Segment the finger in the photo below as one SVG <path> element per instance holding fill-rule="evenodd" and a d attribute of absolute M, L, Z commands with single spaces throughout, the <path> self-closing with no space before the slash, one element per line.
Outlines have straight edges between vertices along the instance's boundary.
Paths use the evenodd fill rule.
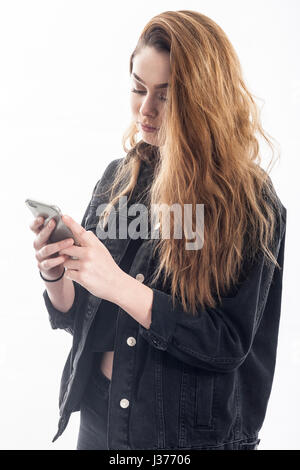
<path fill-rule="evenodd" d="M 91 245 L 91 238 L 90 233 L 92 232 L 87 232 L 84 228 L 73 219 L 69 216 L 63 214 L 62 219 L 62 220 L 67 227 L 71 230 L 76 239 L 80 244 L 82 246 L 87 246 Z"/>
<path fill-rule="evenodd" d="M 76 260 L 73 260 L 69 258 L 63 263 L 63 266 L 69 270 L 69 269 L 74 270 L 79 270 L 80 268 L 80 261 Z"/>
<path fill-rule="evenodd" d="M 59 265 L 66 261 L 66 260 L 65 256 L 61 256 L 54 258 L 50 258 L 42 261 L 38 263 L 38 266 L 40 270 L 50 270 L 50 269 Z"/>
<path fill-rule="evenodd" d="M 42 217 L 36 217 L 30 224 L 29 226 L 32 231 L 37 234 L 39 233 L 40 229 L 40 228 L 44 222 L 44 218 Z"/>
<path fill-rule="evenodd" d="M 59 255 L 64 254 L 71 256 L 75 256 L 76 258 L 81 259 L 84 255 L 85 257 L 85 252 L 84 247 L 79 247 L 75 245 L 73 245 L 71 246 L 65 247 L 59 250 Z"/>
<path fill-rule="evenodd" d="M 41 247 L 36 253 L 36 258 L 40 261 L 50 256 L 67 247 L 71 247 L 73 245 L 74 241 L 75 240 L 68 238 L 70 239 L 65 239 L 58 242 L 47 244 Z"/>
<path fill-rule="evenodd" d="M 55 223 L 56 224 L 54 219 L 51 219 L 47 224 L 47 225 L 42 228 L 39 232 L 35 240 L 34 241 L 33 245 L 36 250 L 39 249 L 46 244 L 51 234 L 51 233 L 55 227 Z"/>

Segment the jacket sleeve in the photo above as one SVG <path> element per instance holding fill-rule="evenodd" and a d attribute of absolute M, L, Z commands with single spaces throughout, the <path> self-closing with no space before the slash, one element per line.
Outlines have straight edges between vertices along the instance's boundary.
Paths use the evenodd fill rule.
<path fill-rule="evenodd" d="M 50 324 L 53 329 L 63 329 L 72 335 L 74 334 L 74 322 L 76 314 L 80 304 L 87 292 L 80 284 L 75 281 L 73 281 L 75 292 L 74 302 L 71 308 L 66 312 L 62 312 L 53 306 L 48 295 L 47 288 L 43 292 L 43 296 L 46 308 L 48 312 Z M 95 191 L 111 183 L 111 179 L 113 176 L 113 172 L 122 159 L 115 159 L 109 163 L 102 176 L 97 182 L 93 190 L 92 196 L 82 219 L 81 224 L 82 227 L 86 228 L 86 221 L 90 211 L 91 205 Z"/>
<path fill-rule="evenodd" d="M 279 233 L 273 253 L 281 269 L 266 260 L 261 253 L 249 271 L 247 277 L 240 284 L 233 297 L 223 297 L 215 308 L 197 309 L 197 316 L 184 312 L 182 306 L 176 298 L 175 308 L 173 308 L 171 295 L 153 287 L 152 321 L 148 329 L 139 324 L 139 331 L 143 338 L 155 348 L 166 351 L 180 360 L 190 365 L 211 371 L 224 372 L 229 372 L 237 368 L 242 364 L 250 350 L 267 302 L 274 304 L 267 307 L 272 307 L 279 317 L 280 313 L 283 265 L 285 238 L 285 230 L 286 210 L 283 205 L 283 212 Z"/>
<path fill-rule="evenodd" d="M 43 292 L 43 296 L 46 308 L 48 312 L 50 322 L 52 329 L 63 329 L 72 335 L 73 335 L 74 331 L 73 330 L 75 315 L 81 296 L 82 286 L 75 281 L 73 281 L 75 291 L 75 295 L 73 304 L 67 312 L 63 312 L 55 308 L 52 303 L 48 295 L 47 288 Z M 85 213 L 81 222 L 81 226 L 85 227 L 86 218 L 89 212 L 91 201 L 90 201 L 86 209 Z"/>

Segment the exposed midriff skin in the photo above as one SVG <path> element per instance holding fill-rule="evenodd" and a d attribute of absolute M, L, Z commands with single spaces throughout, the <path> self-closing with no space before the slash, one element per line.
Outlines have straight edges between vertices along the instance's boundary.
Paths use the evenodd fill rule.
<path fill-rule="evenodd" d="M 102 357 L 100 367 L 102 372 L 105 376 L 111 380 L 112 374 L 112 370 L 114 354 L 114 351 L 107 351 L 105 352 L 104 352 Z"/>

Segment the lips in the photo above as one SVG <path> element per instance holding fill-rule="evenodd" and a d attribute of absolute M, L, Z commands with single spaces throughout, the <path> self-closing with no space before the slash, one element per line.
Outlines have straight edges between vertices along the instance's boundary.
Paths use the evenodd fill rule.
<path fill-rule="evenodd" d="M 151 126 L 147 124 L 141 123 L 141 125 L 149 129 L 158 129 L 155 127 Z"/>

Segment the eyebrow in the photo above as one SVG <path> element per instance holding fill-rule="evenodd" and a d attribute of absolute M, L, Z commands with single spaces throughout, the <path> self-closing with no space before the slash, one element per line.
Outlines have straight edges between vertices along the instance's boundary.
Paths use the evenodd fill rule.
<path fill-rule="evenodd" d="M 158 89 L 161 88 L 167 88 L 169 84 L 167 83 L 162 83 L 157 85 L 154 87 Z M 136 79 L 137 80 L 144 84 L 146 84 L 137 74 L 133 73 L 132 74 Z"/>

